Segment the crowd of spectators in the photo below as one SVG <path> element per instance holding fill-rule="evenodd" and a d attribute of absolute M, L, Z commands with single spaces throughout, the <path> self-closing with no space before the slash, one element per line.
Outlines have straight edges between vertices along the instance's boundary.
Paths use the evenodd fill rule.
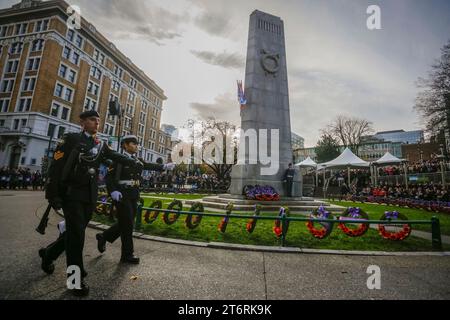
<path fill-rule="evenodd" d="M 21 168 L 13 169 L 6 167 L 0 168 L 0 189 L 21 190 L 30 190 L 28 189 L 37 190 L 42 190 L 44 185 L 44 180 L 40 171 L 36 171 L 32 172 L 29 168 Z"/>
<path fill-rule="evenodd" d="M 441 164 L 440 160 L 436 159 L 431 159 L 433 160 L 421 161 L 413 163 L 409 163 L 407 166 L 407 173 L 409 174 L 430 173 L 434 173 L 441 172 Z M 378 175 L 381 176 L 404 175 L 404 166 L 387 166 L 378 168 Z M 450 171 L 450 162 L 444 162 L 444 171 Z"/>
<path fill-rule="evenodd" d="M 153 191 L 172 189 L 172 191 L 181 191 L 183 190 L 196 191 L 200 190 L 206 192 L 225 192 L 229 187 L 231 182 L 231 178 L 229 175 L 224 179 L 218 179 L 217 175 L 213 174 L 198 174 L 190 175 L 182 172 L 178 173 L 174 173 L 170 171 L 166 171 L 164 172 L 154 172 L 142 177 L 142 185 L 144 189 L 155 190 Z"/>
<path fill-rule="evenodd" d="M 382 183 L 376 187 L 368 186 L 359 189 L 351 195 L 367 197 L 372 196 L 376 197 L 400 199 L 409 199 L 431 201 L 439 201 L 450 202 L 450 195 L 448 187 L 441 184 L 431 183 L 409 185 L 407 189 L 406 186 L 400 184 L 390 185 Z M 348 190 L 342 189 L 341 194 L 348 192 Z"/>

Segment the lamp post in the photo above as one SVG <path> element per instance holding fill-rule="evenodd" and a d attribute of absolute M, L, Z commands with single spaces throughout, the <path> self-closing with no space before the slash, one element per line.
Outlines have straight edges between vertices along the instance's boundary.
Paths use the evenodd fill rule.
<path fill-rule="evenodd" d="M 46 155 L 46 163 L 47 165 L 45 178 L 47 181 L 48 175 L 48 169 L 50 165 L 50 151 L 53 140 L 54 133 L 56 128 L 57 127 L 51 124 L 50 123 L 49 132 L 49 142 Z"/>

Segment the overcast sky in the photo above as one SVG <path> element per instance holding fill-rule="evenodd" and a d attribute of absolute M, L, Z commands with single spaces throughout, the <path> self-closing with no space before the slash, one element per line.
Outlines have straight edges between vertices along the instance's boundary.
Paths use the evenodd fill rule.
<path fill-rule="evenodd" d="M 79 5 L 85 18 L 92 23 L 126 55 L 164 90 L 169 99 L 165 103 L 162 122 L 179 126 L 184 124 L 188 118 L 213 116 L 240 124 L 239 111 L 236 95 L 236 80 L 244 78 L 249 15 L 256 9 L 280 16 L 285 22 L 292 130 L 306 139 L 306 146 L 314 146 L 319 138 L 319 131 L 338 114 L 353 115 L 372 120 L 376 131 L 399 129 L 411 130 L 420 128 L 419 118 L 412 108 L 417 92 L 415 82 L 419 76 L 425 76 L 434 60 L 440 56 L 440 49 L 450 38 L 450 0 L 393 0 L 389 1 L 343 0 L 169 0 L 69 0 L 68 3 Z M 372 3 L 381 7 L 382 30 L 369 31 L 366 26 L 367 8 Z M 0 0 L 1 8 L 7 7 L 19 1 Z"/>

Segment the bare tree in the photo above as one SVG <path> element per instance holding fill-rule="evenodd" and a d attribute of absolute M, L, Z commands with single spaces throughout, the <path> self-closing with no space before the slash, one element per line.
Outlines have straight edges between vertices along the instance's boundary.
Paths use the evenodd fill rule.
<path fill-rule="evenodd" d="M 342 145 L 349 148 L 356 154 L 358 154 L 358 149 L 361 144 L 362 138 L 367 135 L 372 133 L 373 131 L 372 123 L 367 120 L 354 117 L 349 117 L 340 115 L 329 125 L 327 129 L 322 130 L 322 134 L 331 136 L 336 140 Z"/>
<path fill-rule="evenodd" d="M 199 134 L 197 141 L 201 143 L 202 155 L 202 162 L 216 174 L 219 181 L 224 181 L 227 176 L 231 173 L 232 166 L 234 165 L 237 153 L 237 140 L 236 136 L 237 132 L 237 127 L 229 122 L 225 121 L 219 121 L 213 118 L 211 118 L 206 121 L 201 121 L 201 128 L 198 133 Z M 208 157 L 204 150 L 209 147 L 214 147 L 212 154 L 213 158 Z M 232 157 L 234 163 L 231 163 L 226 159 Z M 231 148 L 226 149 L 227 143 L 231 143 Z M 221 141 L 215 141 L 216 137 L 223 140 Z"/>
<path fill-rule="evenodd" d="M 431 70 L 428 74 L 428 78 L 419 78 L 417 84 L 422 90 L 418 95 L 416 99 L 415 110 L 424 117 L 422 118 L 428 133 L 435 135 L 444 132 L 447 134 L 447 139 L 450 135 L 450 39 L 447 44 L 441 49 L 441 58 L 435 61 L 431 68 Z M 447 141 L 447 147 L 450 143 Z"/>

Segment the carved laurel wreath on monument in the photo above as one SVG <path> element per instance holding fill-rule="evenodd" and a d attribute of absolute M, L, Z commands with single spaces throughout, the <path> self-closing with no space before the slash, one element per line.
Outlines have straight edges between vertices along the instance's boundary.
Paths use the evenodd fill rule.
<path fill-rule="evenodd" d="M 266 75 L 269 74 L 273 75 L 275 77 L 280 68 L 280 54 L 272 54 L 267 52 L 266 50 L 262 49 L 261 52 L 261 57 L 260 61 L 262 67 L 266 73 Z"/>

